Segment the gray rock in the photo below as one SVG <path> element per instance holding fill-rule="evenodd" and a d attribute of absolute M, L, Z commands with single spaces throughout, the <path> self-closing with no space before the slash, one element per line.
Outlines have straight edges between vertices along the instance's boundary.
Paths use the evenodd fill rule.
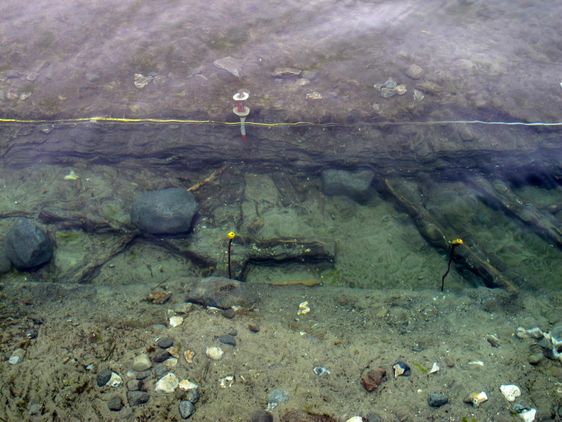
<path fill-rule="evenodd" d="M 142 389 L 143 384 L 142 381 L 135 379 L 133 380 L 131 380 L 127 381 L 126 386 L 127 390 L 132 391 L 141 391 Z"/>
<path fill-rule="evenodd" d="M 28 408 L 29 415 L 32 416 L 38 416 L 42 414 L 43 412 L 43 406 L 41 403 L 35 402 L 31 402 Z"/>
<path fill-rule="evenodd" d="M 222 309 L 228 309 L 234 306 L 240 306 L 247 307 L 255 302 L 255 296 L 252 290 L 238 281 L 220 277 L 208 277 L 200 280 L 186 279 L 186 283 L 187 301 L 201 305 L 214 307 Z"/>
<path fill-rule="evenodd" d="M 301 76 L 303 72 L 302 69 L 300 69 L 292 67 L 278 67 L 273 70 L 272 76 L 276 78 L 297 78 Z"/>
<path fill-rule="evenodd" d="M 12 365 L 16 365 L 22 362 L 25 355 L 25 350 L 18 348 L 11 355 L 8 360 L 8 363 Z"/>
<path fill-rule="evenodd" d="M 234 336 L 230 335 L 223 335 L 216 338 L 221 342 L 221 343 L 232 346 L 236 346 L 236 340 Z"/>
<path fill-rule="evenodd" d="M 127 392 L 127 399 L 129 403 L 130 406 L 137 406 L 148 402 L 150 397 L 148 393 L 143 391 L 131 391 Z"/>
<path fill-rule="evenodd" d="M 420 79 L 423 75 L 424 71 L 423 68 L 416 64 L 412 64 L 407 68 L 405 72 L 407 76 L 415 80 L 416 80 Z"/>
<path fill-rule="evenodd" d="M 29 219 L 19 219 L 9 230 L 5 239 L 5 254 L 17 270 L 28 270 L 33 269 L 48 262 L 52 258 L 53 252 L 53 241 L 43 229 Z"/>
<path fill-rule="evenodd" d="M 157 345 L 161 348 L 166 349 L 170 347 L 174 344 L 174 340 L 171 338 L 168 337 L 158 338 Z"/>
<path fill-rule="evenodd" d="M 322 179 L 323 191 L 328 195 L 342 195 L 347 196 L 357 201 L 362 202 L 369 198 L 370 190 L 370 186 L 374 177 L 374 172 L 370 170 L 362 170 L 350 171 L 330 169 L 322 172 Z"/>
<path fill-rule="evenodd" d="M 429 406 L 434 407 L 440 407 L 448 403 L 448 397 L 443 393 L 431 393 L 428 398 L 428 402 Z"/>
<path fill-rule="evenodd" d="M 257 410 L 259 411 L 254 412 L 251 418 L 251 422 L 273 422 L 273 418 L 272 414 L 266 411 L 262 410 Z"/>
<path fill-rule="evenodd" d="M 200 397 L 200 392 L 199 394 L 198 389 L 189 389 L 184 395 L 184 399 L 194 404 L 198 401 Z"/>
<path fill-rule="evenodd" d="M 147 370 L 148 371 L 140 371 L 135 373 L 135 378 L 138 380 L 143 380 L 147 378 L 151 375 L 151 371 Z"/>
<path fill-rule="evenodd" d="M 161 378 L 169 372 L 168 368 L 166 368 L 166 366 L 162 364 L 159 364 L 155 366 L 154 370 L 154 374 L 157 379 L 159 379 Z"/>
<path fill-rule="evenodd" d="M 143 354 L 136 356 L 133 361 L 132 368 L 135 371 L 139 371 L 139 372 L 148 370 L 152 365 L 149 357 L 147 354 L 143 353 Z"/>
<path fill-rule="evenodd" d="M 168 351 L 164 350 L 163 350 L 155 353 L 152 359 L 153 359 L 153 361 L 157 363 L 161 363 L 165 361 L 172 356 Z"/>
<path fill-rule="evenodd" d="M 6 253 L 5 246 L 4 242 L 0 242 L 0 274 L 4 274 L 9 272 L 12 268 L 12 264 Z"/>
<path fill-rule="evenodd" d="M 102 387 L 106 385 L 110 379 L 112 374 L 112 370 L 108 368 L 104 368 L 98 372 L 96 379 L 96 382 L 99 387 Z"/>
<path fill-rule="evenodd" d="M 179 410 L 180 414 L 183 419 L 187 419 L 192 416 L 195 411 L 195 406 L 191 402 L 186 400 L 182 400 L 179 404 Z"/>
<path fill-rule="evenodd" d="M 107 403 L 109 410 L 114 411 L 119 411 L 123 408 L 123 403 L 120 397 L 116 395 L 111 397 Z"/>
<path fill-rule="evenodd" d="M 171 234 L 184 233 L 190 230 L 193 218 L 197 212 L 199 208 L 198 204 L 193 194 L 184 189 L 176 188 L 172 188 L 148 192 L 142 194 L 134 201 L 131 213 L 131 222 L 144 232 L 155 234 Z"/>

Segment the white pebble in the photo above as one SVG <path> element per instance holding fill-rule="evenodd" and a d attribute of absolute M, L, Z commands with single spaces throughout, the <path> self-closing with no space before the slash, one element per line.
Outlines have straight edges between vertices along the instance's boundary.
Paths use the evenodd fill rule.
<path fill-rule="evenodd" d="M 214 347 L 207 347 L 206 352 L 207 357 L 208 357 L 213 360 L 220 360 L 223 356 L 224 352 L 220 347 L 216 347 L 212 346 Z"/>
<path fill-rule="evenodd" d="M 171 316 L 169 320 L 169 324 L 171 328 L 176 327 L 182 324 L 184 320 L 184 318 L 180 316 Z"/>
<path fill-rule="evenodd" d="M 24 350 L 20 348 L 21 349 L 16 349 L 8 359 L 8 363 L 14 365 L 21 363 L 25 354 Z"/>
<path fill-rule="evenodd" d="M 159 380 L 156 384 L 155 390 L 159 392 L 169 393 L 173 393 L 177 387 L 178 387 L 179 383 L 178 379 L 174 373 L 168 373 Z"/>
<path fill-rule="evenodd" d="M 515 385 L 500 385 L 500 390 L 503 395 L 509 402 L 513 402 L 516 398 L 521 396 L 521 391 L 519 387 Z"/>
<path fill-rule="evenodd" d="M 123 384 L 123 380 L 122 379 L 117 373 L 113 372 L 109 380 L 106 385 L 116 388 L 121 386 Z"/>
<path fill-rule="evenodd" d="M 197 389 L 198 387 L 198 385 L 197 384 L 192 382 L 187 379 L 186 379 L 179 381 L 179 389 L 187 391 L 193 389 Z"/>

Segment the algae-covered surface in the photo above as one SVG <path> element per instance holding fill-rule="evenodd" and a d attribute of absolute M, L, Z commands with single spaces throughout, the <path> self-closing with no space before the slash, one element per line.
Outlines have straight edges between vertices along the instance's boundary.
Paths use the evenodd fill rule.
<path fill-rule="evenodd" d="M 133 405 L 127 398 L 133 358 L 146 351 L 153 357 L 159 350 L 157 338 L 173 337 L 179 357 L 173 373 L 200 385 L 193 421 L 248 421 L 256 410 L 268 408 L 268 394 L 278 388 L 288 393 L 288 400 L 270 409 L 275 421 L 314 421 L 322 415 L 327 420 L 344 421 L 355 415 L 386 420 L 518 420 L 498 388 L 503 384 L 517 384 L 523 391 L 518 403 L 537 409 L 541 418 L 554 417 L 560 410 L 562 368 L 559 361 L 546 358 L 534 339 L 514 337 L 517 327 L 551 329 L 560 319 L 560 250 L 518 221 L 482 202 L 470 183 L 408 179 L 401 183 L 422 190 L 425 205 L 439 221 L 449 223 L 468 245 L 506 265 L 500 269 L 514 278 L 518 293 L 484 287 L 483 281 L 454 261 L 441 293 L 441 277 L 447 268 L 450 251 L 432 247 L 420 234 L 413 219 L 375 183 L 365 201 L 357 202 L 347 196 L 325 195 L 319 175 L 228 166 L 212 179 L 208 173 L 133 171 L 124 166 L 61 167 L 48 165 L 2 172 L 2 228 L 4 233 L 17 217 L 39 219 L 56 241 L 54 260 L 36 272 L 11 272 L 1 277 L 2 364 L 1 417 L 6 420 L 180 420 L 179 403 L 188 394 L 155 392 L 158 376 L 153 372 L 142 384 L 150 399 L 145 404 Z M 237 276 L 250 288 L 253 305 L 244 305 L 226 316 L 221 310 L 186 304 L 186 289 L 202 276 L 227 276 L 227 232 L 231 229 L 238 233 L 231 250 L 234 264 L 240 263 L 251 246 L 289 238 L 333 244 L 334 257 L 320 260 L 253 261 Z M 182 238 L 140 237 L 123 248 L 117 246 L 133 229 L 128 218 L 132 201 L 140 192 L 168 187 L 188 187 L 205 182 L 193 192 L 201 207 L 191 233 Z M 554 204 L 558 188 L 513 187 L 517 193 L 546 209 Z M 381 366 L 388 377 L 375 392 L 367 392 L 360 383 L 366 372 Z M 97 375 L 107 367 L 122 377 L 123 386 L 97 386 Z M 439 391 L 448 395 L 449 403 L 438 409 L 428 406 L 428 396 Z M 478 407 L 462 402 L 468 394 L 485 391 L 489 400 Z M 399 360 L 411 366 L 411 375 L 394 378 L 392 366 Z M 209 346 L 219 346 L 226 352 L 221 360 L 213 361 L 204 354 Z M 147 302 L 150 292 L 167 292 L 171 298 L 163 304 Z M 25 352 L 21 363 L 12 365 L 7 360 L 19 347 Z M 124 404 L 120 411 L 109 411 L 108 402 L 118 395 Z M 171 314 L 184 317 L 182 325 L 173 328 L 168 325 Z M 218 336 L 233 335 L 236 346 L 219 343 Z M 308 302 L 309 312 L 298 315 L 302 302 Z M 314 367 L 325 367 L 330 373 L 315 375 Z M 58 215 L 72 228 L 44 215 Z M 186 361 L 185 351 L 193 351 L 193 361 Z M 65 179 L 72 169 L 77 179 Z M 434 362 L 440 369 L 428 374 Z M 94 261 L 97 271 L 87 272 Z"/>

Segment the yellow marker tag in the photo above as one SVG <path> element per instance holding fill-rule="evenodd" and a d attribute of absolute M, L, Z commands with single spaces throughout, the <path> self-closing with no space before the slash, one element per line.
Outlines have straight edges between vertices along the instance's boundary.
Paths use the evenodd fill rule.
<path fill-rule="evenodd" d="M 463 239 L 459 238 L 457 238 L 451 241 L 451 243 L 452 245 L 457 246 L 463 245 L 464 243 Z"/>
<path fill-rule="evenodd" d="M 236 233 L 233 231 L 231 231 L 227 233 L 227 239 L 232 240 L 236 237 Z"/>

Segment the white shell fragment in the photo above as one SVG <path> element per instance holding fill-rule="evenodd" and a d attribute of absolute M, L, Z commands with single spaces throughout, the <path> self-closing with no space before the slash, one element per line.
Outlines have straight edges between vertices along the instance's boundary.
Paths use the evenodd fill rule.
<path fill-rule="evenodd" d="M 187 379 L 184 379 L 180 381 L 178 386 L 179 386 L 180 389 L 186 391 L 199 388 L 198 387 L 198 384 L 192 382 Z"/>
<path fill-rule="evenodd" d="M 234 376 L 230 375 L 225 377 L 224 377 L 219 380 L 220 387 L 223 388 L 231 387 L 233 385 L 234 381 Z"/>
<path fill-rule="evenodd" d="M 169 318 L 169 324 L 171 328 L 176 327 L 182 324 L 184 320 L 184 318 L 183 317 L 174 315 Z"/>
<path fill-rule="evenodd" d="M 478 366 L 482 367 L 484 366 L 484 362 L 477 360 L 479 361 L 472 361 L 468 362 L 469 365 L 474 366 Z"/>
<path fill-rule="evenodd" d="M 515 385 L 500 385 L 500 390 L 503 395 L 509 402 L 513 402 L 517 398 L 521 396 L 521 391 L 519 387 Z"/>
<path fill-rule="evenodd" d="M 170 358 L 169 358 L 163 362 L 164 365 L 167 369 L 172 370 L 177 366 L 178 360 L 177 358 L 172 357 Z"/>
<path fill-rule="evenodd" d="M 346 422 L 362 422 L 363 420 L 364 419 L 360 416 L 356 416 L 352 417 L 346 420 Z"/>
<path fill-rule="evenodd" d="M 122 378 L 116 373 L 114 372 L 113 371 L 109 380 L 106 384 L 108 386 L 110 386 L 114 388 L 120 387 L 123 383 L 123 382 Z"/>
<path fill-rule="evenodd" d="M 435 362 L 434 362 L 431 368 L 428 373 L 429 374 L 435 373 L 439 371 L 440 369 L 439 365 Z"/>
<path fill-rule="evenodd" d="M 211 347 L 207 347 L 206 352 L 207 357 L 208 357 L 213 360 L 219 360 L 223 357 L 224 353 L 224 352 L 220 347 L 216 347 L 215 346 Z"/>
<path fill-rule="evenodd" d="M 173 393 L 178 386 L 179 385 L 179 381 L 175 374 L 171 373 L 168 373 L 161 378 L 156 384 L 155 390 L 159 392 L 169 393 Z"/>

